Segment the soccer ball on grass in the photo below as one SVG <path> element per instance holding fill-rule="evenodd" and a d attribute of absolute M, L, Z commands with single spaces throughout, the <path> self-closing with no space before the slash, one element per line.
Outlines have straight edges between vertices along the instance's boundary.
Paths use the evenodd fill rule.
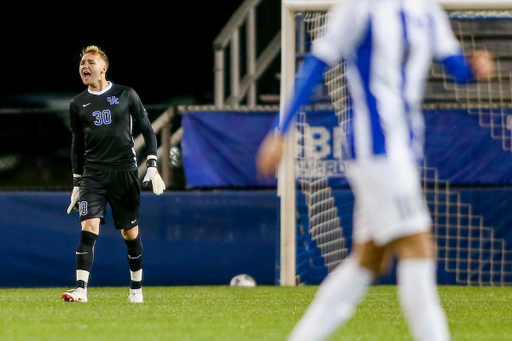
<path fill-rule="evenodd" d="M 255 287 L 256 285 L 254 278 L 246 274 L 239 274 L 232 278 L 230 282 L 230 286 L 250 287 Z"/>

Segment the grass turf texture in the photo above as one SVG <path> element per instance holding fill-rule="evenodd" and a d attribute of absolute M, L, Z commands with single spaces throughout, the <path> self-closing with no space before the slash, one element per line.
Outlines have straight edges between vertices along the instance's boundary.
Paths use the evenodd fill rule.
<path fill-rule="evenodd" d="M 68 303 L 61 300 L 62 288 L 40 289 L 0 289 L 0 340 L 225 340 L 284 340 L 312 300 L 317 287 L 311 286 L 288 288 L 265 286 L 254 288 L 236 288 L 224 286 L 205 287 L 144 287 L 145 304 L 133 304 L 126 301 L 128 288 L 89 288 L 89 303 Z M 448 317 L 453 341 L 463 340 L 484 341 L 512 340 L 512 288 L 476 287 L 439 287 L 440 295 Z M 411 340 L 397 300 L 396 288 L 392 286 L 378 286 L 371 289 L 351 320 L 336 332 L 330 340 L 404 340 Z"/>

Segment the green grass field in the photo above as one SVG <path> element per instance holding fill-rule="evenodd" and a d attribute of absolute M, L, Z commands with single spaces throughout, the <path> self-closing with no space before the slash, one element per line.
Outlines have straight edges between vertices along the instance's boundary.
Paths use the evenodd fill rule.
<path fill-rule="evenodd" d="M 284 340 L 303 313 L 313 297 L 317 287 L 311 286 L 288 288 L 265 286 L 254 288 L 236 288 L 225 286 L 201 287 L 144 287 L 145 304 L 133 304 L 126 302 L 128 288 L 89 288 L 89 303 L 69 303 L 61 301 L 60 295 L 66 290 L 62 288 L 40 289 L 0 289 L 0 340 L 214 340 Z M 453 340 L 489 341 L 512 340 L 512 288 L 476 287 L 440 287 L 440 295 L 448 317 Z M 392 286 L 378 286 L 372 288 L 351 320 L 334 335 L 330 340 L 404 340 L 411 340 L 397 300 L 396 288 Z"/>

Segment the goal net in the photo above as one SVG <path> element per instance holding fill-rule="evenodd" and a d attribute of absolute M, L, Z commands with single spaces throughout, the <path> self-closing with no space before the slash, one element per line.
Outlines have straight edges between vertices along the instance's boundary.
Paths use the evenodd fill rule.
<path fill-rule="evenodd" d="M 345 137 L 349 128 L 350 97 L 345 76 L 345 62 L 340 60 L 324 72 L 324 83 L 315 90 L 312 103 L 302 108 L 295 124 L 294 134 L 290 134 L 286 143 L 285 156 L 279 175 L 279 193 L 281 197 L 280 285 L 317 284 L 348 256 L 351 248 L 353 198 L 344 176 Z M 504 151 L 512 151 L 512 11 L 507 10 L 505 1 L 448 1 L 441 2 L 449 12 L 453 29 L 466 52 L 470 52 L 477 48 L 486 48 L 496 56 L 497 73 L 491 80 L 467 85 L 454 84 L 440 66 L 434 63 L 431 69 L 424 106 L 425 110 L 463 110 L 464 114 L 478 116 L 478 125 L 488 133 L 490 138 L 502 142 L 498 145 Z M 454 276 L 454 284 L 475 285 L 512 285 L 512 248 L 496 231 L 494 226 L 487 225 L 485 218 L 458 190 L 458 186 L 443 177 L 428 154 L 424 160 L 422 172 L 425 197 L 432 215 L 437 258 L 446 273 Z M 297 68 L 309 53 L 311 44 L 329 21 L 327 10 L 332 1 L 303 1 L 283 0 L 281 104 L 285 103 Z M 293 179 L 282 174 L 296 174 Z"/>

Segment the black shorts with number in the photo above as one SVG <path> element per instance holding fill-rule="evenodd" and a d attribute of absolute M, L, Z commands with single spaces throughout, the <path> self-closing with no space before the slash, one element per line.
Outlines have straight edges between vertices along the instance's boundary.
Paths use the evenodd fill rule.
<path fill-rule="evenodd" d="M 107 202 L 111 206 L 114 222 L 116 229 L 130 229 L 138 224 L 140 200 L 140 187 L 137 169 L 118 171 L 101 170 L 85 167 L 82 179 L 82 183 L 80 189 L 79 214 L 81 221 L 87 220 L 93 218 L 101 218 L 101 224 L 105 224 L 105 213 Z"/>

